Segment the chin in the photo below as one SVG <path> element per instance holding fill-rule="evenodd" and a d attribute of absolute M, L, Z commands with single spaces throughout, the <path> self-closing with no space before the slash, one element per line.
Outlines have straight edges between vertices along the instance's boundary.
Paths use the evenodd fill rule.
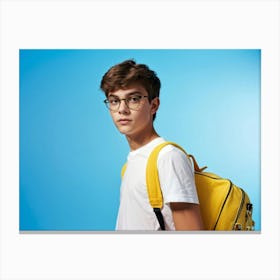
<path fill-rule="evenodd" d="M 130 134 L 128 130 L 127 132 L 127 130 L 122 128 L 118 128 L 119 132 L 122 134 L 126 136 Z"/>

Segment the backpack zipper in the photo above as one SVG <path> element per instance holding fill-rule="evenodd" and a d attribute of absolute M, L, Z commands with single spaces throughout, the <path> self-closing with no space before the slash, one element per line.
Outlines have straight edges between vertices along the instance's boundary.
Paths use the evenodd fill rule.
<path fill-rule="evenodd" d="M 240 189 L 242 192 L 242 197 L 239 208 L 235 221 L 233 225 L 232 229 L 234 229 L 235 225 L 237 222 L 238 218 L 239 218 L 244 204 L 245 198 L 245 193 L 243 189 L 241 187 Z"/>
<path fill-rule="evenodd" d="M 221 209 L 216 222 L 214 227 L 214 231 L 215 230 L 218 223 L 221 215 L 222 213 L 227 200 L 232 190 L 232 186 L 233 186 L 231 181 L 229 180 L 228 180 L 230 183 L 230 187 L 226 197 L 224 201 Z"/>
<path fill-rule="evenodd" d="M 226 179 L 218 177 L 219 178 L 211 176 L 207 174 L 204 174 L 200 172 L 196 172 L 197 174 L 208 177 L 209 178 L 217 180 L 227 180 L 230 184 L 230 186 L 227 194 L 220 211 L 217 219 L 214 226 L 213 230 L 215 230 L 218 222 L 220 218 L 222 212 L 226 202 L 233 187 L 233 186 L 232 182 L 228 179 Z"/>

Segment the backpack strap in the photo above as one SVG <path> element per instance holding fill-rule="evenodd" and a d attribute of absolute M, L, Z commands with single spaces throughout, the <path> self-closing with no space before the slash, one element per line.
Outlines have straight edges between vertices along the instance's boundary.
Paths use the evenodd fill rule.
<path fill-rule="evenodd" d="M 183 148 L 182 148 L 178 145 L 176 143 L 170 142 L 165 142 L 160 144 L 155 148 L 154 149 L 150 155 L 147 162 L 146 173 L 146 182 L 148 195 L 150 203 L 153 208 L 157 208 L 161 209 L 163 206 L 163 202 L 162 195 L 159 178 L 158 172 L 157 163 L 158 156 L 161 150 L 161 149 L 170 144 L 178 148 L 184 152 L 186 155 L 186 153 Z"/>
<path fill-rule="evenodd" d="M 146 170 L 146 180 L 147 190 L 149 198 L 150 203 L 153 208 L 159 222 L 161 229 L 165 230 L 164 220 L 162 215 L 161 210 L 163 206 L 163 198 L 161 189 L 160 184 L 157 163 L 158 156 L 162 148 L 168 145 L 172 145 L 184 152 L 188 158 L 192 160 L 194 167 L 195 172 L 201 172 L 208 167 L 199 168 L 199 167 L 195 159 L 192 155 L 188 155 L 184 149 L 176 143 L 172 142 L 165 142 L 160 144 L 153 150 L 148 159 Z"/>
<path fill-rule="evenodd" d="M 127 167 L 127 163 L 125 163 L 122 168 L 121 171 L 121 178 L 123 178 L 125 172 Z"/>
<path fill-rule="evenodd" d="M 155 147 L 148 159 L 146 169 L 146 179 L 147 191 L 149 199 L 150 204 L 152 207 L 159 222 L 161 229 L 165 230 L 164 220 L 162 215 L 161 210 L 163 206 L 163 199 L 160 184 L 158 172 L 157 163 L 158 156 L 162 148 L 168 145 L 172 145 L 176 147 L 185 153 L 188 157 L 192 159 L 194 166 L 195 171 L 199 172 L 203 171 L 206 167 L 200 168 L 199 167 L 195 159 L 192 155 L 188 155 L 184 149 L 176 143 L 172 142 L 164 142 Z M 127 162 L 122 168 L 121 173 L 122 178 L 127 166 Z"/>
<path fill-rule="evenodd" d="M 161 230 L 165 230 L 164 218 L 163 217 L 161 210 L 161 208 L 160 208 L 154 207 L 156 208 L 153 208 L 155 214 L 158 221 L 160 225 Z M 127 167 L 127 163 L 125 163 L 122 168 L 121 171 L 121 177 L 123 177 Z"/>
<path fill-rule="evenodd" d="M 147 162 L 146 173 L 146 182 L 148 195 L 151 206 L 152 206 L 155 213 L 158 221 L 160 225 L 161 230 L 165 230 L 164 218 L 163 217 L 161 210 L 163 206 L 163 198 L 161 189 L 160 184 L 158 172 L 157 163 L 158 156 L 161 150 L 161 149 L 170 144 L 178 148 L 184 152 L 186 155 L 186 153 L 183 148 L 182 148 L 178 145 L 176 143 L 170 142 L 165 142 L 161 144 L 160 144 L 155 148 L 154 149 L 150 155 Z"/>

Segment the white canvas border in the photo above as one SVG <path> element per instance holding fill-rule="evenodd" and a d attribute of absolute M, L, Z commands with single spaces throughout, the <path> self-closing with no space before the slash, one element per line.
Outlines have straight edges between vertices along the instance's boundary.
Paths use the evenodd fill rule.
<path fill-rule="evenodd" d="M 7 1 L 1 1 L 1 172 L 1 245 L 1 256 L 0 279 L 7 279 L 253 279 L 279 279 L 279 273 L 279 105 L 279 1 L 138 1 Z M 18 230 L 18 209 L 18 152 L 18 104 L 18 51 L 24 48 L 191 48 L 254 48 L 262 50 L 262 196 L 262 233 L 253 235 L 243 234 L 163 234 L 119 234 L 115 235 L 103 234 L 20 234 Z"/>

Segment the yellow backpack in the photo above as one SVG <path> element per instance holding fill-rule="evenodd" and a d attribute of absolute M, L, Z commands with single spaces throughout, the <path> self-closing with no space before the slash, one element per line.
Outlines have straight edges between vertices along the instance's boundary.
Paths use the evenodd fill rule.
<path fill-rule="evenodd" d="M 161 210 L 163 206 L 163 199 L 159 179 L 157 167 L 157 160 L 160 150 L 167 145 L 172 145 L 183 151 L 193 162 L 195 173 L 195 182 L 197 190 L 202 218 L 205 230 L 220 230 L 224 231 L 239 230 L 254 230 L 254 223 L 252 216 L 253 206 L 246 192 L 242 189 L 233 184 L 230 180 L 222 178 L 212 173 L 202 171 L 207 167 L 199 168 L 199 167 L 194 157 L 186 153 L 182 147 L 172 142 L 165 142 L 158 145 L 152 152 L 148 159 L 146 170 L 146 178 L 147 190 L 150 203 L 153 208 L 162 229 L 165 229 Z M 126 168 L 125 164 L 122 169 L 122 176 L 123 176 Z"/>

